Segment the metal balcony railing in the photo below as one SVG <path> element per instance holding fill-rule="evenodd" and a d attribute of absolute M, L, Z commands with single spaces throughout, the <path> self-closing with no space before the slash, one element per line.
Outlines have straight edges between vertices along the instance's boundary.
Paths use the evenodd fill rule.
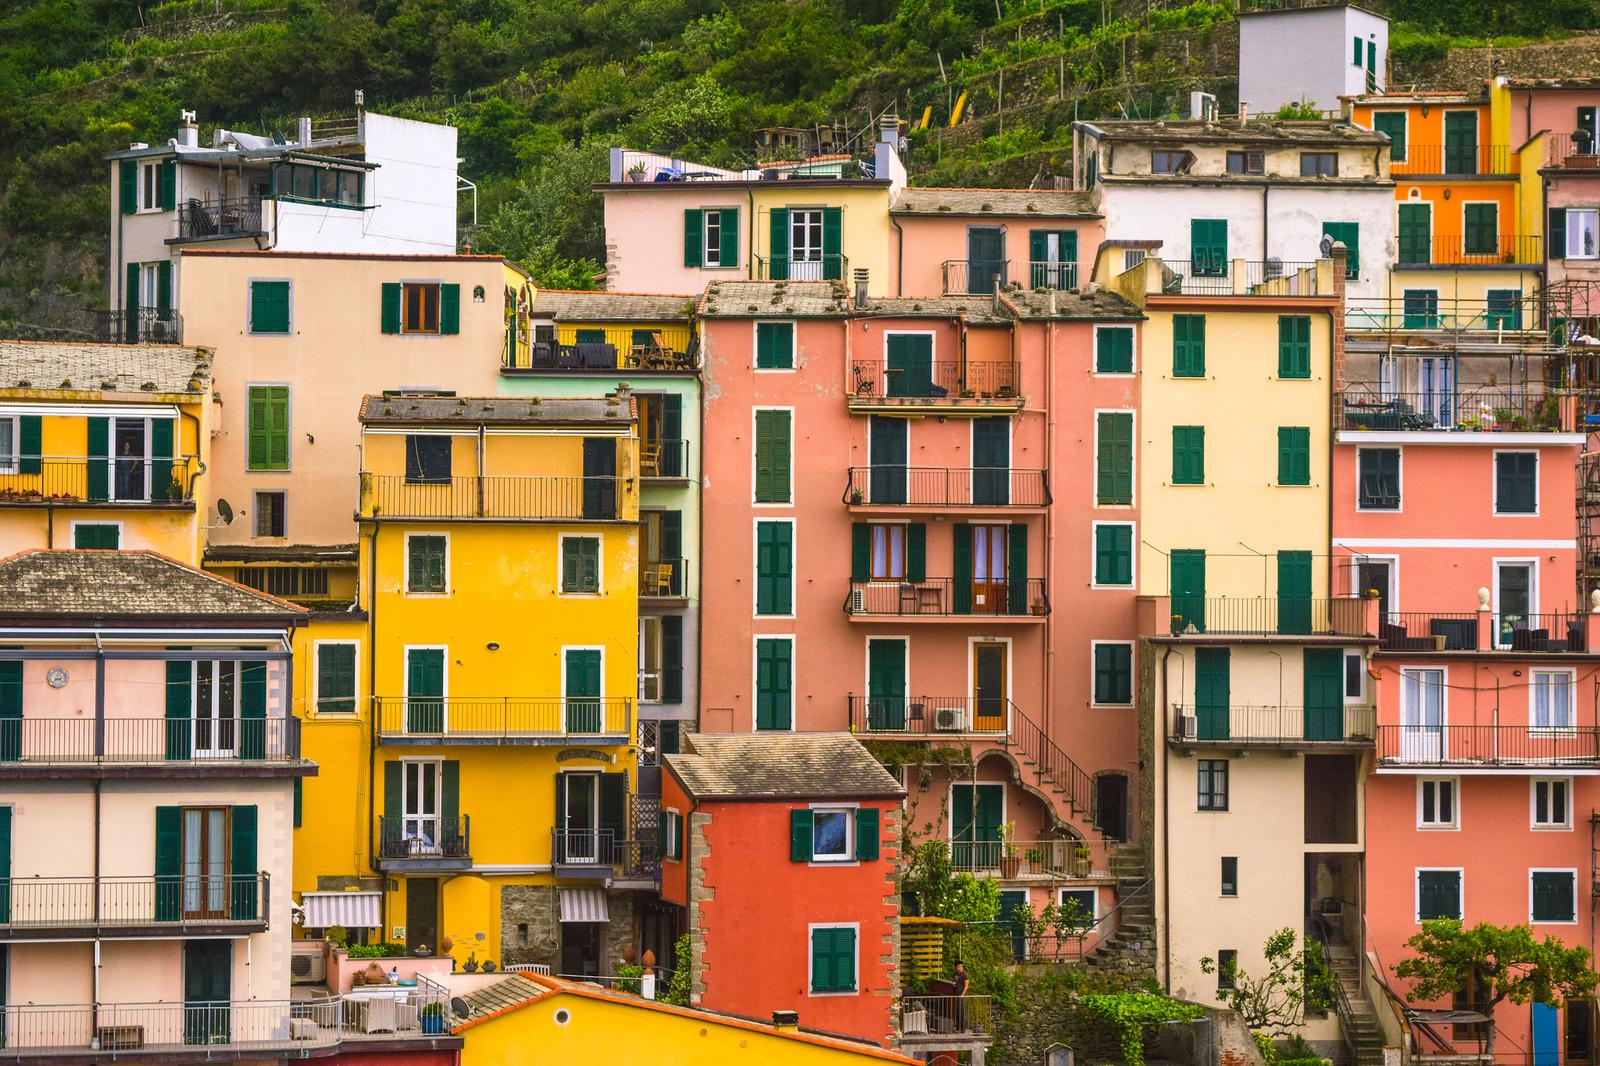
<path fill-rule="evenodd" d="M 754 256 L 758 280 L 779 280 L 802 281 L 841 280 L 849 276 L 848 258 L 841 254 L 828 254 L 819 253 L 811 255 Z"/>
<path fill-rule="evenodd" d="M 843 500 L 850 505 L 928 507 L 1046 507 L 1052 502 L 1045 470 L 1000 467 L 946 468 L 880 464 L 849 468 Z"/>
<path fill-rule="evenodd" d="M 630 859 L 642 860 L 652 857 L 644 854 L 647 849 L 636 848 L 634 843 L 615 830 L 608 828 L 577 829 L 573 828 L 554 828 L 552 832 L 552 863 L 559 867 L 608 867 L 619 869 L 626 867 Z"/>
<path fill-rule="evenodd" d="M 1051 611 L 1043 577 L 1028 578 L 1020 588 L 1004 580 L 985 582 L 939 577 L 927 577 L 919 580 L 889 579 L 852 582 L 843 610 L 852 617 L 959 617 L 1027 616 L 1042 618 Z"/>
<path fill-rule="evenodd" d="M 1440 297 L 1430 289 L 1411 297 L 1347 298 L 1344 324 L 1349 331 L 1388 333 L 1422 330 L 1436 330 L 1487 334 L 1528 331 L 1542 334 L 1543 306 L 1538 294 L 1515 292 L 1511 297 L 1490 299 Z"/>
<path fill-rule="evenodd" d="M 641 560 L 639 566 L 639 596 L 647 598 L 681 598 L 685 596 L 688 585 L 687 559 L 676 558 L 672 559 L 651 559 Z"/>
<path fill-rule="evenodd" d="M 1404 146 L 1404 159 L 1391 159 L 1391 175 L 1465 176 L 1472 175 L 1508 175 L 1516 173 L 1511 150 L 1505 145 L 1465 144 L 1428 145 L 1408 144 Z"/>
<path fill-rule="evenodd" d="M 901 1002 L 901 1030 L 914 1047 L 919 1038 L 991 1033 L 991 997 L 983 995 L 927 995 L 918 994 L 904 996 Z"/>
<path fill-rule="evenodd" d="M 26 877 L 0 878 L 0 940 L 74 935 L 107 937 L 190 932 L 204 928 L 258 930 L 267 928 L 270 878 L 266 871 L 259 874 L 91 877 Z"/>
<path fill-rule="evenodd" d="M 138 718 L 97 720 L 93 717 L 25 718 L 0 720 L 0 777 L 11 771 L 51 765 L 140 764 L 219 764 L 249 762 L 285 763 L 300 760 L 300 719 L 293 717 L 199 719 Z"/>
<path fill-rule="evenodd" d="M 1199 744 L 1222 742 L 1237 746 L 1296 746 L 1318 744 L 1371 744 L 1375 735 L 1375 708 L 1363 705 L 1345 705 L 1331 708 L 1239 705 L 1223 707 L 1176 703 L 1172 705 L 1169 738 L 1175 744 Z"/>
<path fill-rule="evenodd" d="M 1030 290 L 1045 289 L 1069 290 L 1077 288 L 1078 266 L 1076 262 L 1022 261 L 975 261 L 964 259 L 945 260 L 941 266 L 942 288 L 945 295 L 969 294 L 984 295 L 991 293 L 997 283 L 1003 286 L 1015 282 Z"/>
<path fill-rule="evenodd" d="M 1119 844 L 1100 840 L 1055 838 L 1046 840 L 1014 842 L 1009 853 L 1000 841 L 955 840 L 951 844 L 951 865 L 956 871 L 1012 878 L 1046 878 L 1062 880 L 1112 877 L 1110 859 Z"/>
<path fill-rule="evenodd" d="M 192 199 L 179 205 L 179 222 L 178 237 L 185 240 L 205 238 L 254 236 L 263 233 L 262 203 L 259 197 L 208 202 Z"/>
<path fill-rule="evenodd" d="M 181 316 L 174 310 L 164 310 L 156 308 L 140 308 L 134 311 L 120 310 L 95 312 L 95 341 L 102 343 L 160 343 L 175 344 L 182 343 L 183 329 Z"/>
<path fill-rule="evenodd" d="M 1600 763 L 1600 729 L 1590 726 L 1542 729 L 1521 725 L 1380 725 L 1377 736 L 1378 764 L 1450 767 L 1504 767 L 1539 768 L 1586 767 Z"/>
<path fill-rule="evenodd" d="M 1536 431 L 1559 432 L 1563 430 L 1562 406 L 1559 395 L 1546 389 L 1542 383 L 1534 382 L 1518 385 L 1460 385 L 1450 390 L 1402 391 L 1371 383 L 1348 384 L 1341 398 L 1342 426 L 1354 430 L 1387 430 Z"/>
<path fill-rule="evenodd" d="M 531 346 L 520 346 L 514 353 L 507 345 L 502 353 L 502 366 L 506 369 L 569 371 L 616 371 L 622 369 L 669 371 L 693 371 L 698 361 L 697 341 L 688 334 L 687 327 L 668 331 L 654 331 L 635 339 L 631 330 L 604 330 L 607 340 L 576 342 L 535 341 Z"/>
<path fill-rule="evenodd" d="M 252 1055 L 274 1051 L 298 1053 L 313 1049 L 336 1047 L 345 1036 L 363 1035 L 359 1017 L 363 1004 L 335 997 L 286 1001 L 267 1000 L 157 1003 L 107 1003 L 76 1005 L 16 1005 L 0 1007 L 0 1031 L 5 1033 L 4 1057 L 21 1061 L 71 1054 L 74 1058 L 115 1057 L 115 1053 L 139 1053 L 150 1061 L 158 1061 L 163 1052 L 172 1057 L 205 1054 L 208 1058 L 231 1048 Z"/>
<path fill-rule="evenodd" d="M 394 861 L 408 861 L 464 860 L 470 858 L 470 816 L 462 815 L 449 819 L 438 816 L 400 816 L 385 814 L 380 816 L 379 859 Z"/>
<path fill-rule="evenodd" d="M 1386 651 L 1469 651 L 1478 649 L 1478 618 L 1476 612 L 1389 612 L 1384 615 L 1379 628 L 1379 649 Z"/>
<path fill-rule="evenodd" d="M 918 366 L 893 367 L 880 358 L 852 361 L 853 384 L 849 400 L 852 406 L 880 403 L 887 405 L 914 405 L 916 401 L 966 399 L 977 401 L 1005 401 L 1014 404 L 1020 400 L 1020 368 L 1017 362 L 1006 360 L 938 360 Z"/>
<path fill-rule="evenodd" d="M 106 504 L 120 506 L 135 504 L 172 505 L 193 504 L 192 487 L 199 460 L 193 456 L 178 456 L 168 459 L 16 456 L 0 461 L 0 505 L 83 504 Z"/>
<path fill-rule="evenodd" d="M 1332 599 L 1294 596 L 1260 597 L 1204 597 L 1175 593 L 1170 596 L 1171 610 L 1170 631 L 1174 635 L 1200 634 L 1250 636 L 1286 635 L 1359 635 L 1362 602 L 1345 596 Z"/>
<path fill-rule="evenodd" d="M 904 734 L 937 736 L 953 734 L 1005 736 L 1016 717 L 1014 704 L 1006 698 L 965 696 L 947 697 L 918 696 L 910 697 L 849 695 L 848 700 L 851 730 L 858 734 Z"/>
<path fill-rule="evenodd" d="M 380 739 L 387 742 L 474 743 L 501 740 L 556 738 L 575 736 L 632 735 L 632 699 L 627 697 L 557 697 L 526 698 L 376 697 L 374 701 Z"/>
<path fill-rule="evenodd" d="M 453 477 L 417 481 L 402 475 L 361 473 L 361 517 L 442 519 L 457 518 L 608 520 L 625 517 L 625 497 L 632 494 L 632 480 L 615 476 L 509 476 Z"/>
<path fill-rule="evenodd" d="M 1274 259 L 1258 261 L 1199 258 L 1192 260 L 1161 260 L 1166 269 L 1162 289 L 1163 295 L 1256 296 L 1310 296 L 1331 294 L 1319 291 L 1317 262 L 1290 262 Z"/>
<path fill-rule="evenodd" d="M 646 479 L 680 479 L 688 477 L 688 440 L 659 438 L 652 441 L 640 442 L 640 476 Z"/>
<path fill-rule="evenodd" d="M 1587 637 L 1587 616 L 1581 612 L 1508 613 L 1496 613 L 1492 619 L 1494 642 L 1497 648 L 1523 652 L 1552 653 L 1584 653 L 1589 651 Z"/>
<path fill-rule="evenodd" d="M 1435 265 L 1446 266 L 1473 265 L 1483 266 L 1506 265 L 1537 265 L 1543 263 L 1543 242 L 1539 236 L 1494 234 L 1478 238 L 1454 235 L 1433 237 L 1429 240 L 1409 239 L 1403 233 L 1398 241 L 1396 267 L 1403 268 Z"/>

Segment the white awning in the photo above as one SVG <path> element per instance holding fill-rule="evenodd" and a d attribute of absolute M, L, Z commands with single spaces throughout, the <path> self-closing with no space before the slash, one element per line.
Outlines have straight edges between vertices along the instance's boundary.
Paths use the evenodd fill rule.
<path fill-rule="evenodd" d="M 608 923 L 609 917 L 605 889 L 590 887 L 560 888 L 560 922 L 565 923 Z"/>
<path fill-rule="evenodd" d="M 303 924 L 305 928 L 322 929 L 338 926 L 349 928 L 376 928 L 381 926 L 381 892 L 360 892 L 339 891 L 335 892 L 302 892 L 301 904 L 305 917 Z"/>

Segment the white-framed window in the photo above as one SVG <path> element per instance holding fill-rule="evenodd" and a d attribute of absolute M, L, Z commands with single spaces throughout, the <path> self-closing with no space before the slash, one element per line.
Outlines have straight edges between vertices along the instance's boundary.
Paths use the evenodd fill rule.
<path fill-rule="evenodd" d="M 662 652 L 662 620 L 660 616 L 641 615 L 639 619 L 640 626 L 639 645 L 639 699 L 641 703 L 657 704 L 662 702 L 663 657 Z"/>
<path fill-rule="evenodd" d="M 1536 829 L 1568 829 L 1572 828 L 1571 778 L 1535 778 L 1530 781 L 1531 826 Z"/>
<path fill-rule="evenodd" d="M 138 306 L 145 309 L 158 309 L 160 305 L 160 261 L 154 261 L 139 264 Z"/>
<path fill-rule="evenodd" d="M 1566 216 L 1566 258 L 1591 259 L 1600 257 L 1600 209 L 1590 208 L 1567 209 Z"/>
<path fill-rule="evenodd" d="M 409 533 L 405 534 L 405 569 L 404 582 L 405 596 L 442 596 L 449 594 L 449 535 L 445 533 Z"/>
<path fill-rule="evenodd" d="M 854 833 L 855 810 L 851 808 L 814 808 L 812 812 L 812 860 L 816 862 L 849 862 L 855 860 Z"/>
<path fill-rule="evenodd" d="M 1459 829 L 1459 781 L 1455 778 L 1419 778 L 1417 784 L 1417 825 L 1419 829 Z"/>
<path fill-rule="evenodd" d="M 901 581 L 906 577 L 905 552 L 907 526 L 903 524 L 873 523 L 870 527 L 871 558 L 870 577 L 876 581 Z"/>
<path fill-rule="evenodd" d="M 720 260 L 720 253 L 722 242 L 722 212 L 718 210 L 702 210 L 703 241 L 702 248 L 704 249 L 703 266 L 710 267 L 717 267 L 725 265 Z"/>
<path fill-rule="evenodd" d="M 19 471 L 18 458 L 20 447 L 20 420 L 18 416 L 10 416 L 0 415 L 0 474 L 15 474 Z"/>
<path fill-rule="evenodd" d="M 663 849 L 664 857 L 670 861 L 680 861 L 682 857 L 683 823 L 682 815 L 676 808 L 667 808 L 663 816 L 663 830 L 664 834 Z"/>
<path fill-rule="evenodd" d="M 1530 922 L 1541 924 L 1576 924 L 1576 868 L 1548 869 L 1532 868 L 1529 872 L 1529 906 Z"/>
<path fill-rule="evenodd" d="M 1364 654 L 1359 649 L 1346 649 L 1344 656 L 1344 703 L 1349 704 L 1360 704 L 1366 702 L 1366 688 L 1367 674 Z"/>
<path fill-rule="evenodd" d="M 1062 888 L 1059 892 L 1057 902 L 1064 912 L 1071 907 L 1072 928 L 1086 929 L 1092 926 L 1098 919 L 1098 891 L 1093 888 Z"/>
<path fill-rule="evenodd" d="M 1572 670 L 1532 670 L 1530 677 L 1530 728 L 1539 731 L 1566 731 L 1573 729 L 1573 686 L 1574 678 Z"/>
<path fill-rule="evenodd" d="M 161 210 L 161 182 L 163 165 L 160 160 L 142 163 L 139 168 L 140 190 L 138 203 L 140 212 L 147 212 Z"/>
<path fill-rule="evenodd" d="M 820 208 L 789 209 L 789 240 L 790 266 L 789 277 L 794 280 L 820 280 L 823 276 L 823 227 L 824 211 Z"/>

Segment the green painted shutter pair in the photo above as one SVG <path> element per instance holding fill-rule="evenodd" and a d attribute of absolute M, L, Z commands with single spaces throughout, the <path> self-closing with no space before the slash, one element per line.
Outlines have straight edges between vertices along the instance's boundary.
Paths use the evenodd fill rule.
<path fill-rule="evenodd" d="M 1005 614 L 1025 614 L 1029 611 L 1028 540 L 1026 525 L 1016 523 L 1006 526 L 1007 558 Z M 972 525 L 962 523 L 952 526 L 953 544 L 953 572 L 950 610 L 955 614 L 971 614 L 974 576 Z"/>
<path fill-rule="evenodd" d="M 447 543 L 445 536 L 423 535 L 411 535 L 406 541 L 408 557 L 407 592 L 446 593 Z"/>
<path fill-rule="evenodd" d="M 768 280 L 787 280 L 791 274 L 789 234 L 790 211 L 786 208 L 775 208 L 770 211 L 769 224 L 769 257 Z M 843 276 L 842 238 L 842 208 L 824 207 L 823 212 L 822 242 L 823 274 L 824 280 L 840 280 Z"/>
<path fill-rule="evenodd" d="M 174 420 L 162 418 L 151 420 L 151 453 L 150 496 L 153 502 L 169 502 L 183 499 L 186 495 L 183 486 L 174 482 Z"/>
<path fill-rule="evenodd" d="M 258 808 L 254 805 L 234 805 L 230 812 L 230 833 L 228 887 L 228 917 L 236 921 L 252 921 L 262 917 L 257 891 L 258 857 Z M 155 814 L 155 871 L 156 879 L 155 920 L 163 922 L 178 921 L 182 915 L 184 891 L 183 850 L 183 808 L 178 806 L 157 806 Z"/>
<path fill-rule="evenodd" d="M 870 807 L 859 807 L 854 809 L 855 835 L 855 858 L 859 861 L 877 860 L 880 853 L 881 821 L 880 810 Z M 810 862 L 813 858 L 814 813 L 810 808 L 791 809 L 791 862 Z"/>
<path fill-rule="evenodd" d="M 1469 203 L 1464 205 L 1464 224 L 1463 251 L 1468 254 L 1494 257 L 1499 253 L 1498 228 L 1498 205 L 1494 203 Z"/>
<path fill-rule="evenodd" d="M 73 527 L 73 547 L 77 549 L 98 550 L 115 550 L 120 548 L 120 530 L 117 525 L 109 523 L 76 523 Z"/>
<path fill-rule="evenodd" d="M 867 723 L 869 731 L 899 731 L 905 729 L 907 702 L 907 675 L 908 641 L 904 638 L 870 638 L 867 645 L 868 685 Z"/>
<path fill-rule="evenodd" d="M 444 732 L 444 715 L 445 665 L 443 648 L 411 648 L 406 653 L 406 733 L 436 734 Z"/>
<path fill-rule="evenodd" d="M 1421 265 L 1431 263 L 1431 205 L 1424 203 L 1404 203 L 1397 205 L 1398 219 L 1398 263 L 1403 264 Z"/>
<path fill-rule="evenodd" d="M 1499 514 L 1531 514 L 1537 511 L 1537 454 L 1533 452 L 1502 452 L 1495 456 L 1496 487 L 1495 512 Z"/>
<path fill-rule="evenodd" d="M 251 386 L 248 391 L 248 435 L 247 465 L 250 470 L 288 470 L 289 387 L 285 386 Z"/>
<path fill-rule="evenodd" d="M 1205 377 L 1206 332 L 1206 320 L 1204 315 L 1194 314 L 1176 314 L 1172 316 L 1173 338 L 1173 377 Z"/>
<path fill-rule="evenodd" d="M 759 503 L 789 503 L 791 498 L 791 412 L 787 410 L 762 409 L 755 413 L 755 501 Z"/>
<path fill-rule="evenodd" d="M 891 334 L 886 339 L 886 395 L 900 397 L 928 397 L 933 395 L 933 337 L 926 334 Z"/>
<path fill-rule="evenodd" d="M 812 992 L 847 992 L 856 990 L 856 929 L 843 927 L 826 927 L 811 929 L 811 975 L 810 988 Z"/>
<path fill-rule="evenodd" d="M 600 589 L 600 546 L 598 538 L 588 537 L 567 537 L 562 540 L 562 592 L 567 593 L 598 593 Z"/>
<path fill-rule="evenodd" d="M 257 281 L 250 282 L 249 331 L 253 334 L 287 334 L 290 329 L 290 283 L 286 281 Z"/>
<path fill-rule="evenodd" d="M 1311 375 L 1311 359 L 1310 348 L 1311 318 L 1304 315 L 1281 315 L 1278 319 L 1278 377 L 1288 379 L 1309 379 Z"/>
<path fill-rule="evenodd" d="M 1308 740 L 1330 741 L 1343 739 L 1344 673 L 1344 650 L 1336 648 L 1307 648 L 1303 653 L 1304 738 Z M 1310 552 L 1304 552 L 1305 562 L 1306 571 L 1309 575 Z M 1282 595 L 1281 574 L 1283 553 L 1280 553 L 1280 598 Z"/>
<path fill-rule="evenodd" d="M 1420 870 L 1418 874 L 1418 920 L 1425 920 L 1437 918 L 1461 918 L 1461 872 L 1456 870 Z"/>
<path fill-rule="evenodd" d="M 22 755 L 22 723 L 24 694 L 23 681 L 23 663 L 19 660 L 0 660 L 0 762 L 11 762 L 19 760 Z"/>
<path fill-rule="evenodd" d="M 794 324 L 787 322 L 763 322 L 756 325 L 756 367 L 760 369 L 792 369 L 794 365 Z"/>
<path fill-rule="evenodd" d="M 1325 222 L 1322 227 L 1323 234 L 1345 245 L 1347 250 L 1346 267 L 1346 279 L 1358 279 L 1360 274 L 1359 229 L 1359 224 L 1352 222 Z"/>
<path fill-rule="evenodd" d="M 1395 111 L 1391 112 L 1373 112 L 1372 117 L 1373 129 L 1388 136 L 1391 142 L 1390 155 L 1391 162 L 1404 162 L 1407 158 L 1407 117 L 1405 112 Z"/>
<path fill-rule="evenodd" d="M 1566 255 L 1566 208 L 1548 208 L 1547 213 L 1547 256 L 1551 259 L 1564 259 Z"/>
<path fill-rule="evenodd" d="M 1133 498 L 1133 416 L 1131 412 L 1102 412 L 1097 415 L 1097 463 L 1096 496 L 1098 505 L 1130 505 Z"/>
<path fill-rule="evenodd" d="M 1445 173 L 1453 175 L 1469 175 L 1479 173 L 1478 126 L 1478 114 L 1474 111 L 1446 111 L 1444 115 L 1444 157 Z"/>
<path fill-rule="evenodd" d="M 1094 584 L 1105 586 L 1124 586 L 1132 584 L 1132 544 L 1133 526 L 1126 524 L 1100 524 L 1095 527 L 1095 555 Z"/>
<path fill-rule="evenodd" d="M 904 580 L 911 582 L 921 582 L 926 580 L 926 525 L 922 523 L 910 523 L 905 526 L 905 547 Z M 857 523 L 852 528 L 852 581 L 863 582 L 872 580 L 872 540 L 874 525 L 866 523 Z"/>
<path fill-rule="evenodd" d="M 1125 705 L 1132 703 L 1131 676 L 1131 664 L 1132 650 L 1129 644 L 1103 643 L 1094 646 L 1094 692 L 1093 699 L 1096 704 L 1115 705 Z"/>
<path fill-rule="evenodd" d="M 17 450 L 18 472 L 25 475 L 37 475 L 42 473 L 42 416 L 34 415 L 22 415 L 19 420 Z"/>
<path fill-rule="evenodd" d="M 316 649 L 317 671 L 317 709 L 319 713 L 353 713 L 356 709 L 355 693 L 356 671 L 356 646 L 352 644 L 329 644 L 320 644 Z"/>
<path fill-rule="evenodd" d="M 719 218 L 719 247 L 715 250 L 705 247 L 704 209 L 687 209 L 684 213 L 684 266 L 689 267 L 699 267 L 707 264 L 712 257 L 711 252 L 716 251 L 714 266 L 738 266 L 738 209 L 719 209 L 715 211 Z"/>
<path fill-rule="evenodd" d="M 1197 737 L 1202 740 L 1224 740 L 1230 738 L 1230 653 L 1228 648 L 1204 647 L 1195 649 L 1195 705 Z"/>
<path fill-rule="evenodd" d="M 1312 552 L 1282 550 L 1277 553 L 1277 631 L 1282 634 L 1307 635 L 1313 631 L 1312 604 Z"/>
<path fill-rule="evenodd" d="M 397 334 L 402 332 L 402 283 L 382 283 L 380 311 L 382 334 Z M 439 333 L 446 335 L 459 334 L 460 304 L 460 284 L 439 284 Z"/>
<path fill-rule="evenodd" d="M 1517 289 L 1488 289 L 1486 293 L 1485 324 L 1487 328 L 1520 330 L 1522 321 L 1521 309 L 1523 301 L 1521 291 Z"/>
<path fill-rule="evenodd" d="M 953 784 L 951 794 L 951 855 L 955 863 L 961 868 L 987 868 L 997 865 L 1001 852 L 1001 833 L 1005 786 L 996 784 Z"/>
<path fill-rule="evenodd" d="M 1222 277 L 1227 275 L 1229 266 L 1227 221 L 1223 219 L 1192 219 L 1191 224 L 1191 271 L 1194 276 Z"/>
<path fill-rule="evenodd" d="M 1191 624 L 1200 632 L 1205 632 L 1206 616 L 1206 552 L 1199 549 L 1174 549 L 1169 556 L 1170 594 L 1174 631 L 1181 632 Z"/>
<path fill-rule="evenodd" d="M 1133 330 L 1128 327 L 1102 326 L 1096 329 L 1096 373 L 1133 373 Z"/>
<path fill-rule="evenodd" d="M 1278 427 L 1278 484 L 1285 486 L 1310 486 L 1310 431 L 1308 427 Z"/>
<path fill-rule="evenodd" d="M 756 638 L 756 703 L 755 726 L 756 730 L 790 730 L 792 723 L 793 641 L 787 638 Z"/>
<path fill-rule="evenodd" d="M 778 522 L 757 522 L 756 530 L 757 582 L 756 614 L 761 615 L 789 615 L 793 613 L 794 524 L 786 521 Z"/>
<path fill-rule="evenodd" d="M 444 760 L 440 763 L 438 809 L 441 826 L 440 843 L 459 841 L 460 837 L 459 823 L 460 819 L 460 760 Z M 384 810 L 381 829 L 382 840 L 392 844 L 401 840 L 405 813 L 403 809 L 403 761 L 392 761 L 384 764 Z M 557 784 L 559 795 L 561 781 L 558 775 Z"/>
<path fill-rule="evenodd" d="M 1174 426 L 1172 432 L 1172 483 L 1176 485 L 1198 485 L 1205 483 L 1204 449 L 1205 431 L 1203 426 Z"/>
<path fill-rule="evenodd" d="M 1066 289 L 1074 287 L 1076 282 L 1075 267 L 1078 259 L 1077 232 L 1072 230 L 1031 230 L 1029 244 L 1030 266 L 1029 289 L 1043 288 Z M 1049 238 L 1053 233 L 1057 238 L 1057 253 L 1055 259 L 1051 259 L 1049 252 Z"/>

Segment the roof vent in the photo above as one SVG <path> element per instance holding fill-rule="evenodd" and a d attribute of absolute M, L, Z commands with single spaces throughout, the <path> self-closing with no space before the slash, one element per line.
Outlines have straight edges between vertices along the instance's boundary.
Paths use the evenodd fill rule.
<path fill-rule="evenodd" d="M 799 1016 L 797 1011 L 791 1010 L 777 1010 L 772 1013 L 772 1023 L 775 1028 L 781 1031 L 797 1031 L 799 1023 Z"/>
<path fill-rule="evenodd" d="M 865 309 L 868 303 L 869 271 L 865 268 L 858 268 L 853 271 L 854 279 L 854 304 L 857 309 Z"/>

